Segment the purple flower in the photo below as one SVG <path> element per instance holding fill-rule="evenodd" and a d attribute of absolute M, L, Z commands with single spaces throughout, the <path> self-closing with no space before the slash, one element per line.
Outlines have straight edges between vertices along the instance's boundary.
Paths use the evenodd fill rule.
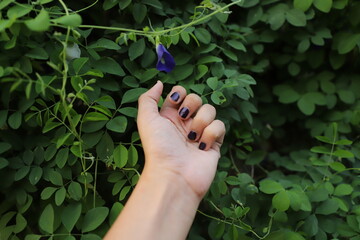
<path fill-rule="evenodd" d="M 156 68 L 160 71 L 164 71 L 168 73 L 173 70 L 173 69 L 175 66 L 176 65 L 173 57 L 172 56 L 162 44 L 158 44 L 156 48 L 156 51 L 158 56 L 158 60 L 156 66 Z"/>

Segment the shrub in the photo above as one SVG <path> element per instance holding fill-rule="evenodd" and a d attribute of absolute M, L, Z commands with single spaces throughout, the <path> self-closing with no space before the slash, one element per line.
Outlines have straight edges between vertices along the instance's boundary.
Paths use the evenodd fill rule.
<path fill-rule="evenodd" d="M 101 239 L 121 210 L 137 181 L 144 162 L 141 144 L 136 128 L 137 98 L 158 79 L 165 83 L 165 93 L 175 84 L 180 84 L 217 107 L 218 117 L 226 123 L 227 133 L 215 181 L 201 205 L 188 239 L 317 239 L 359 239 L 360 227 L 358 161 L 360 154 L 359 133 L 360 117 L 359 45 L 360 3 L 350 0 L 264 0 L 246 0 L 222 2 L 206 0 L 196 4 L 192 1 L 124 0 L 87 1 L 41 0 L 25 3 L 19 0 L 2 0 L 0 4 L 0 93 L 0 173 L 2 177 L 0 188 L 0 239 Z M 156 68 L 155 44 L 159 42 L 163 43 L 175 58 L 176 68 L 170 73 L 159 72 Z"/>

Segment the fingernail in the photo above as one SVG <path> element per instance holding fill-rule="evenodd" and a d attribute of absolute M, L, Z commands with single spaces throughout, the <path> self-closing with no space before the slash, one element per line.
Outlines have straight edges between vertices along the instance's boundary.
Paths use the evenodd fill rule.
<path fill-rule="evenodd" d="M 187 107 L 183 107 L 180 111 L 179 113 L 180 117 L 185 118 L 187 117 L 189 113 L 189 109 Z"/>
<path fill-rule="evenodd" d="M 199 144 L 199 149 L 202 150 L 204 150 L 206 147 L 206 143 L 202 142 Z"/>
<path fill-rule="evenodd" d="M 190 131 L 188 135 L 188 138 L 191 140 L 195 140 L 197 135 L 197 133 L 193 131 Z"/>
<path fill-rule="evenodd" d="M 178 92 L 173 92 L 175 93 L 171 94 L 170 98 L 174 101 L 177 102 L 179 100 L 180 96 Z"/>

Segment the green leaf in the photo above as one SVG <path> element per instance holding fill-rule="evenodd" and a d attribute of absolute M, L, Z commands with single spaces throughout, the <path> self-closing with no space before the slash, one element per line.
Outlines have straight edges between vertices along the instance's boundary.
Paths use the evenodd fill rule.
<path fill-rule="evenodd" d="M 351 152 L 346 150 L 339 149 L 335 151 L 334 150 L 333 155 L 341 158 L 353 158 L 354 156 L 355 155 Z"/>
<path fill-rule="evenodd" d="M 15 112 L 9 116 L 8 120 L 8 124 L 11 128 L 16 129 L 18 129 L 21 125 L 22 119 L 22 115 L 20 111 L 17 111 Z"/>
<path fill-rule="evenodd" d="M 61 186 L 63 185 L 63 182 L 62 175 L 58 172 L 54 170 L 49 174 L 49 179 L 54 185 Z"/>
<path fill-rule="evenodd" d="M 77 182 L 73 182 L 75 181 L 71 182 L 68 188 L 68 192 L 71 198 L 77 201 L 79 201 L 82 197 L 82 190 L 81 185 Z"/>
<path fill-rule="evenodd" d="M 7 159 L 0 157 L 0 170 L 8 166 L 9 165 L 9 161 Z"/>
<path fill-rule="evenodd" d="M 119 76 L 125 76 L 125 73 L 121 66 L 112 58 L 106 57 L 107 58 L 103 58 L 95 62 L 94 66 L 96 66 L 98 70 L 99 70 L 106 73 L 113 74 Z"/>
<path fill-rule="evenodd" d="M 112 131 L 116 132 L 121 133 L 125 132 L 127 125 L 127 118 L 123 116 L 118 116 L 112 119 L 106 124 L 106 128 Z"/>
<path fill-rule="evenodd" d="M 348 184 L 340 184 L 337 186 L 336 187 L 334 191 L 334 195 L 337 196 L 343 196 L 352 194 L 353 190 L 354 190 L 352 186 Z"/>
<path fill-rule="evenodd" d="M 276 193 L 272 199 L 272 205 L 277 209 L 280 211 L 287 211 L 290 206 L 290 200 L 288 195 L 286 191 L 284 190 L 279 191 L 281 192 Z"/>
<path fill-rule="evenodd" d="M 217 77 L 212 77 L 208 78 L 206 82 L 209 87 L 213 90 L 215 90 L 217 88 L 218 84 L 219 81 Z"/>
<path fill-rule="evenodd" d="M 316 147 L 312 147 L 311 150 L 310 148 L 311 152 L 323 154 L 331 154 L 331 149 L 329 147 L 323 146 L 314 146 Z"/>
<path fill-rule="evenodd" d="M 90 48 L 100 48 L 104 49 L 117 50 L 121 49 L 121 48 L 118 44 L 111 40 L 104 38 L 100 38 L 94 43 L 87 47 Z"/>
<path fill-rule="evenodd" d="M 141 74 L 140 78 L 140 82 L 142 83 L 152 79 L 160 72 L 157 69 L 153 68 L 151 69 L 146 70 L 143 74 Z"/>
<path fill-rule="evenodd" d="M 80 15 L 75 13 L 75 14 L 66 15 L 52 20 L 55 23 L 66 26 L 74 27 L 78 27 L 82 23 L 82 19 Z"/>
<path fill-rule="evenodd" d="M 114 150 L 113 154 L 114 158 L 115 166 L 119 168 L 123 168 L 127 163 L 128 159 L 128 151 L 125 146 L 121 145 L 118 145 Z"/>
<path fill-rule="evenodd" d="M 137 150 L 134 145 L 130 145 L 129 149 L 128 150 L 128 162 L 131 167 L 134 167 L 136 164 L 138 160 L 138 154 Z"/>
<path fill-rule="evenodd" d="M 224 61 L 221 58 L 213 56 L 205 56 L 198 60 L 197 64 L 200 64 L 198 65 L 202 64 L 211 63 L 220 62 Z"/>
<path fill-rule="evenodd" d="M 48 204 L 44 209 L 41 214 L 39 220 L 39 225 L 41 229 L 48 233 L 52 234 L 54 231 L 54 212 L 53 208 L 51 204 Z"/>
<path fill-rule="evenodd" d="M 103 9 L 106 11 L 112 8 L 118 4 L 119 2 L 119 0 L 105 0 L 103 3 Z"/>
<path fill-rule="evenodd" d="M 36 185 L 39 181 L 41 178 L 43 174 L 43 169 L 41 167 L 37 166 L 36 166 L 32 168 L 30 173 L 29 176 L 29 180 L 32 185 Z"/>
<path fill-rule="evenodd" d="M 84 115 L 83 122 L 92 121 L 106 121 L 110 119 L 105 115 L 101 113 L 97 112 L 91 112 L 89 114 L 88 112 L 85 116 Z"/>
<path fill-rule="evenodd" d="M 216 91 L 211 94 L 211 99 L 216 105 L 220 105 L 226 102 L 226 98 L 223 93 L 219 91 Z"/>
<path fill-rule="evenodd" d="M 248 155 L 248 159 L 246 160 L 246 164 L 249 165 L 254 165 L 258 164 L 262 161 L 263 161 L 266 155 L 266 152 L 262 150 L 257 150 L 252 152 Z"/>
<path fill-rule="evenodd" d="M 354 49 L 360 41 L 360 34 L 354 34 L 346 33 L 348 34 L 344 34 L 340 40 L 338 46 L 338 50 L 339 54 L 344 54 L 348 53 Z"/>
<path fill-rule="evenodd" d="M 42 130 L 43 133 L 46 133 L 57 127 L 62 125 L 62 123 L 58 122 L 53 122 L 54 118 L 49 118 L 51 119 L 48 119 L 44 126 Z"/>
<path fill-rule="evenodd" d="M 294 0 L 294 7 L 301 10 L 305 12 L 306 11 L 310 8 L 313 2 L 313 0 Z"/>
<path fill-rule="evenodd" d="M 131 186 L 125 186 L 121 191 L 119 196 L 119 200 L 121 201 L 124 200 L 127 195 L 130 191 L 131 190 Z"/>
<path fill-rule="evenodd" d="M 16 216 L 16 225 L 13 231 L 15 232 L 13 233 L 19 233 L 24 230 L 27 225 L 27 221 L 23 216 L 22 214 L 18 213 Z"/>
<path fill-rule="evenodd" d="M 0 2 L 0 10 L 1 10 L 7 6 L 11 3 L 15 1 L 16 0 L 4 0 Z"/>
<path fill-rule="evenodd" d="M 30 50 L 30 51 L 25 54 L 25 56 L 27 56 L 31 58 L 37 59 L 44 60 L 48 59 L 49 57 L 48 53 L 43 48 L 37 47 L 38 48 L 34 48 Z"/>
<path fill-rule="evenodd" d="M 92 231 L 94 230 L 102 224 L 106 218 L 109 212 L 109 209 L 106 207 L 96 207 L 98 208 L 94 208 L 88 211 L 84 217 L 82 224 L 82 228 L 81 229 L 83 233 L 86 232 Z"/>
<path fill-rule="evenodd" d="M 48 12 L 44 9 L 43 8 L 40 12 L 34 19 L 28 20 L 25 21 L 25 24 L 30 30 L 38 32 L 42 32 L 48 30 L 48 29 L 50 26 L 50 18 Z"/>
<path fill-rule="evenodd" d="M 30 234 L 29 234 L 27 236 L 26 234 L 25 240 L 41 240 L 39 239 L 43 236 L 42 235 Z"/>
<path fill-rule="evenodd" d="M 27 4 L 22 4 L 18 3 L 18 5 L 13 6 L 7 11 L 7 15 L 9 19 L 14 18 L 18 18 L 22 17 L 27 14 L 32 10 L 32 6 Z"/>
<path fill-rule="evenodd" d="M 312 115 L 314 113 L 315 109 L 315 105 L 311 98 L 308 97 L 308 95 L 303 95 L 297 103 L 297 105 L 301 112 L 302 112 L 306 115 Z"/>
<path fill-rule="evenodd" d="M 132 13 L 134 18 L 137 23 L 141 23 L 144 19 L 146 17 L 147 11 L 147 7 L 143 4 L 136 3 L 133 5 L 133 9 Z"/>
<path fill-rule="evenodd" d="M 334 162 L 330 164 L 330 167 L 334 170 L 338 172 L 340 172 L 346 170 L 346 168 L 342 163 L 338 162 Z"/>
<path fill-rule="evenodd" d="M 196 28 L 194 32 L 197 39 L 201 42 L 205 44 L 209 44 L 211 40 L 211 34 L 204 28 Z"/>
<path fill-rule="evenodd" d="M 315 212 L 318 214 L 327 215 L 333 214 L 333 213 L 337 212 L 337 211 L 339 207 L 339 202 L 334 199 L 327 199 L 327 200 L 323 202 L 320 206 L 317 207 Z"/>
<path fill-rule="evenodd" d="M 277 193 L 283 190 L 285 190 L 284 189 L 281 184 L 278 183 L 273 180 L 269 179 L 266 179 L 260 182 L 259 190 L 267 194 L 272 194 Z"/>
<path fill-rule="evenodd" d="M 42 200 L 46 200 L 50 198 L 55 192 L 58 189 L 54 187 L 46 187 L 46 189 L 45 187 L 41 193 L 41 198 Z"/>
<path fill-rule="evenodd" d="M 141 94 L 145 93 L 148 90 L 144 88 L 134 88 L 136 89 L 131 89 L 125 92 L 122 98 L 121 103 L 121 104 L 130 103 L 136 101 L 137 101 Z"/>
<path fill-rule="evenodd" d="M 61 135 L 57 140 L 56 147 L 58 148 L 62 146 L 67 140 L 71 135 L 72 137 L 72 133 L 68 133 Z"/>
<path fill-rule="evenodd" d="M 235 40 L 230 40 L 226 41 L 227 44 L 233 48 L 237 50 L 239 50 L 245 52 L 246 52 L 246 49 L 243 43 L 239 41 Z"/>
<path fill-rule="evenodd" d="M 56 165 L 60 168 L 64 168 L 65 165 L 68 159 L 69 152 L 69 148 L 63 148 L 59 150 L 57 154 L 55 159 Z"/>
<path fill-rule="evenodd" d="M 11 150 L 11 145 L 9 143 L 5 142 L 0 142 L 0 154 L 1 154 L 9 150 L 10 148 Z"/>
<path fill-rule="evenodd" d="M 24 166 L 22 167 L 16 171 L 16 172 L 14 176 L 14 180 L 17 181 L 18 181 L 24 178 L 28 174 L 30 170 L 30 166 Z"/>
<path fill-rule="evenodd" d="M 144 39 L 141 39 L 137 41 L 133 43 L 132 43 L 129 49 L 128 54 L 131 61 L 135 60 L 137 58 L 143 54 L 145 50 L 145 43 Z"/>
<path fill-rule="evenodd" d="M 316 8 L 321 11 L 326 13 L 330 12 L 331 9 L 333 4 L 333 0 L 314 0 L 314 3 L 313 3 Z"/>
<path fill-rule="evenodd" d="M 70 232 L 72 231 L 75 225 L 80 217 L 82 208 L 82 205 L 79 203 L 71 203 L 62 210 L 61 216 L 61 220 L 66 229 Z"/>
<path fill-rule="evenodd" d="M 73 67 L 76 74 L 80 74 L 79 73 L 82 68 L 89 60 L 89 58 L 87 57 L 80 57 L 82 58 L 78 58 L 74 60 L 72 64 L 73 64 Z M 82 83 L 81 86 L 83 85 Z"/>
<path fill-rule="evenodd" d="M 306 16 L 303 11 L 302 11 L 298 9 L 290 9 L 290 10 L 286 12 L 286 20 L 292 25 L 298 27 L 306 26 L 306 21 L 307 23 Z"/>
<path fill-rule="evenodd" d="M 318 232 L 319 228 L 318 223 L 318 219 L 317 219 L 315 214 L 313 214 L 306 218 L 304 225 L 304 229 L 307 234 L 307 236 L 311 237 L 316 235 Z"/>
<path fill-rule="evenodd" d="M 64 202 L 66 195 L 66 191 L 65 187 L 61 187 L 60 189 L 56 191 L 55 196 L 55 203 L 58 207 L 59 206 Z"/>

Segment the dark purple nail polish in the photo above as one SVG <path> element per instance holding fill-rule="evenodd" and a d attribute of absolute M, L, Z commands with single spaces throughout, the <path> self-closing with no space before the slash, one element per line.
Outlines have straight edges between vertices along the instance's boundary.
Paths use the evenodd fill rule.
<path fill-rule="evenodd" d="M 183 107 L 179 112 L 180 117 L 185 118 L 187 117 L 189 113 L 189 109 L 187 107 Z"/>
<path fill-rule="evenodd" d="M 180 96 L 178 92 L 173 92 L 175 93 L 172 93 L 170 97 L 173 101 L 177 102 L 179 100 Z"/>
<path fill-rule="evenodd" d="M 188 138 L 191 140 L 195 140 L 197 135 L 197 133 L 193 131 L 190 131 L 188 135 Z"/>
<path fill-rule="evenodd" d="M 202 150 L 204 150 L 206 147 L 206 143 L 202 142 L 199 144 L 199 149 Z"/>

